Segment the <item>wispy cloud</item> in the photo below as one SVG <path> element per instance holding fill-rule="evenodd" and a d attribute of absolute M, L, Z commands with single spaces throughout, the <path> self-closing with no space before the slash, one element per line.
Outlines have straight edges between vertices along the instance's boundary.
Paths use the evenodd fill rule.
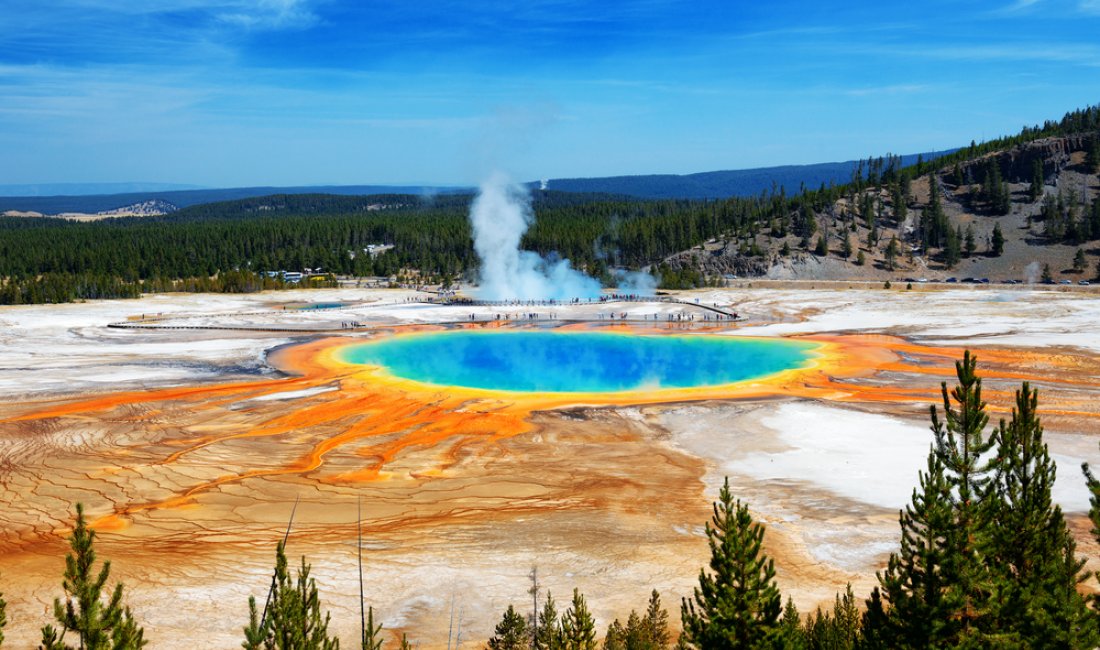
<path fill-rule="evenodd" d="M 305 29 L 317 23 L 319 19 L 307 0 L 255 0 L 229 11 L 218 13 L 218 18 L 227 23 L 239 25 L 249 29 Z"/>
<path fill-rule="evenodd" d="M 1100 15 L 1100 0 L 1080 0 L 1078 7 L 1084 13 L 1092 15 Z"/>
<path fill-rule="evenodd" d="M 1002 12 L 1009 13 L 1015 13 L 1027 10 L 1043 2 L 1045 0 L 1015 0 L 1015 1 L 1001 9 Z"/>
<path fill-rule="evenodd" d="M 849 89 L 842 92 L 846 95 L 856 97 L 887 95 L 901 95 L 923 93 L 929 92 L 936 87 L 928 84 L 892 84 L 883 86 Z"/>

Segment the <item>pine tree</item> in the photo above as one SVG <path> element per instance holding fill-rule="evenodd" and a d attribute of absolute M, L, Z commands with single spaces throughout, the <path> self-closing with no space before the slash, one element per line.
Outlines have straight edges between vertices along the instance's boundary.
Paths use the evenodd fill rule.
<path fill-rule="evenodd" d="M 539 614 L 537 632 L 533 645 L 536 650 L 562 650 L 564 642 L 553 597 L 551 593 L 547 591 L 547 596 L 542 610 Z"/>
<path fill-rule="evenodd" d="M 1003 253 L 1005 240 L 999 223 L 996 223 L 993 230 L 991 242 L 991 255 L 1000 257 Z"/>
<path fill-rule="evenodd" d="M 626 650 L 627 644 L 625 629 L 617 618 L 608 627 L 604 639 L 603 650 Z"/>
<path fill-rule="evenodd" d="M 700 569 L 699 582 L 692 600 L 683 599 L 681 612 L 685 641 L 693 647 L 708 650 L 735 649 L 751 649 L 773 647 L 780 635 L 781 596 L 775 582 L 774 564 L 762 551 L 764 527 L 753 522 L 747 506 L 732 498 L 727 478 L 712 509 L 715 513 L 705 529 L 711 553 L 710 567 L 712 574 Z"/>
<path fill-rule="evenodd" d="M 669 614 L 662 606 L 659 592 L 654 588 L 647 606 L 646 615 L 643 621 L 645 633 L 648 638 L 647 648 L 652 648 L 656 650 L 667 650 L 670 640 L 670 633 L 668 627 Z"/>
<path fill-rule="evenodd" d="M 798 610 L 789 596 L 780 621 L 780 633 L 781 641 L 779 646 L 787 650 L 808 650 L 809 647 Z"/>
<path fill-rule="evenodd" d="M 933 448 L 928 457 L 926 470 L 919 474 L 919 488 L 913 492 L 911 503 L 900 513 L 901 543 L 899 551 L 890 556 L 886 569 L 877 575 L 882 590 L 876 589 L 868 603 L 864 629 L 866 636 L 882 641 L 881 648 L 912 649 L 942 647 L 950 635 L 949 618 L 951 607 L 945 600 L 944 566 L 946 562 L 945 538 L 950 526 L 951 514 L 947 502 L 949 488 L 941 461 Z"/>
<path fill-rule="evenodd" d="M 561 635 L 563 642 L 562 649 L 567 650 L 594 650 L 596 646 L 596 634 L 594 621 L 587 607 L 584 597 L 575 587 L 571 605 L 563 614 L 561 620 Z"/>
<path fill-rule="evenodd" d="M 1088 216 L 1089 232 L 1089 240 L 1100 239 L 1100 195 L 1097 195 L 1093 200 Z"/>
<path fill-rule="evenodd" d="M 1030 646 L 1073 648 L 1095 647 L 1098 640 L 1096 622 L 1088 613 L 1084 598 L 1077 591 L 1078 584 L 1089 576 L 1082 571 L 1085 562 L 1076 558 L 1076 547 L 1060 508 L 1053 504 L 1051 495 L 1057 469 L 1042 438 L 1043 430 L 1037 414 L 1038 394 L 1025 382 L 1016 395 L 1016 404 L 1008 424 L 1002 418 L 997 433 L 997 451 L 993 464 L 997 497 L 992 519 L 991 549 L 987 563 L 995 575 L 998 587 L 995 603 L 996 630 L 1005 638 L 1024 642 Z"/>
<path fill-rule="evenodd" d="M 946 240 L 943 250 L 944 266 L 949 269 L 955 267 L 959 262 L 961 258 L 960 243 L 960 236 L 958 232 L 948 227 L 946 230 Z"/>
<path fill-rule="evenodd" d="M 123 605 L 123 584 L 117 583 L 109 598 L 104 601 L 104 590 L 110 574 L 110 561 L 104 561 L 97 572 L 95 568 L 96 556 L 94 549 L 95 532 L 87 527 L 82 503 L 76 504 L 76 524 L 69 541 L 72 552 L 67 554 L 63 585 L 66 600 L 54 599 L 54 618 L 60 627 L 56 629 L 50 624 L 42 628 L 42 650 L 69 650 L 73 647 L 65 643 L 65 637 L 70 631 L 77 636 L 77 646 L 83 650 L 137 650 L 148 644 L 143 637 L 143 630 L 135 621 L 129 608 Z"/>
<path fill-rule="evenodd" d="M 1093 135 L 1090 141 L 1090 145 L 1087 151 L 1087 168 L 1090 173 L 1095 174 L 1100 174 L 1100 133 Z"/>
<path fill-rule="evenodd" d="M 1053 282 L 1052 272 L 1049 263 L 1045 263 L 1042 269 L 1041 282 L 1045 284 L 1052 284 Z"/>
<path fill-rule="evenodd" d="M 984 561 L 983 552 L 989 543 L 990 523 L 996 501 L 988 497 L 992 466 L 982 459 L 996 442 L 996 436 L 985 439 L 984 430 L 988 420 L 981 394 L 981 379 L 975 375 L 976 359 L 967 350 L 962 361 L 956 363 L 957 385 L 949 394 L 946 382 L 941 385 L 945 420 L 941 421 L 934 406 L 931 411 L 935 450 L 942 463 L 947 484 L 952 520 L 945 537 L 947 556 L 947 600 L 954 608 L 949 617 L 959 625 L 956 633 L 959 640 L 982 638 L 989 611 L 992 586 Z"/>
<path fill-rule="evenodd" d="M 523 616 L 516 612 L 513 606 L 509 605 L 500 622 L 496 625 L 494 636 L 489 639 L 487 646 L 488 650 L 523 650 L 527 648 L 529 639 L 527 626 Z"/>
<path fill-rule="evenodd" d="M 896 236 L 893 236 L 887 246 L 884 255 L 886 268 L 892 271 L 896 269 L 897 257 L 899 253 L 899 244 Z"/>
<path fill-rule="evenodd" d="M 295 580 L 291 578 L 285 551 L 285 542 L 280 541 L 276 550 L 275 578 L 268 605 L 263 615 L 258 616 L 255 597 L 249 599 L 250 618 L 249 625 L 244 628 L 245 641 L 241 645 L 247 650 L 339 650 L 339 640 L 328 635 L 329 614 L 321 615 L 321 604 L 315 580 L 309 577 L 310 567 L 303 558 Z M 376 644 L 368 650 L 377 650 L 381 643 L 377 636 L 381 626 L 375 626 L 371 609 L 369 623 L 372 633 L 364 632 L 362 647 L 367 648 L 368 640 L 375 640 Z"/>
<path fill-rule="evenodd" d="M 381 635 L 382 626 L 381 623 L 375 624 L 373 614 L 373 607 L 368 607 L 367 618 L 361 632 L 361 650 L 380 650 L 383 643 Z"/>
<path fill-rule="evenodd" d="M 816 255 L 821 256 L 826 256 L 828 253 L 828 248 L 826 240 L 823 235 L 819 235 L 815 245 L 814 251 Z"/>
<path fill-rule="evenodd" d="M 964 243 L 964 252 L 966 257 L 969 258 L 976 252 L 976 246 L 975 235 L 972 224 L 968 224 L 965 234 Z"/>
<path fill-rule="evenodd" d="M 957 386 L 949 393 L 945 382 L 941 388 L 945 421 L 941 421 L 935 405 L 930 410 L 934 441 L 919 486 L 900 518 L 902 532 L 901 549 L 890 557 L 886 570 L 878 575 L 881 588 L 868 602 L 865 635 L 888 648 L 989 647 L 998 633 L 994 613 L 994 593 L 998 588 L 987 562 L 994 536 L 992 521 L 1000 504 L 991 483 L 991 466 L 983 460 L 997 440 L 996 433 L 987 440 L 983 432 L 988 421 L 981 395 L 981 381 L 975 374 L 976 361 L 967 350 L 962 361 L 956 363 Z"/>
<path fill-rule="evenodd" d="M 853 246 L 850 235 L 846 235 L 843 240 L 842 244 L 841 257 L 846 260 L 850 258 L 852 254 L 853 250 Z"/>
<path fill-rule="evenodd" d="M 1087 267 L 1087 261 L 1083 249 L 1078 248 L 1073 261 L 1073 270 L 1079 273 L 1083 272 Z"/>
<path fill-rule="evenodd" d="M 866 263 L 866 257 L 863 251 L 861 249 L 857 254 L 856 260 L 855 262 L 857 266 L 864 266 Z"/>
<path fill-rule="evenodd" d="M 895 222 L 899 225 L 903 223 L 907 217 L 907 198 L 903 193 L 902 184 L 900 180 L 892 186 L 891 201 L 893 209 L 893 214 Z"/>
<path fill-rule="evenodd" d="M 1033 162 L 1033 168 L 1032 179 L 1029 188 L 1028 194 L 1030 199 L 1033 203 L 1039 199 L 1043 194 L 1043 187 L 1045 182 L 1042 161 L 1037 158 Z"/>
<path fill-rule="evenodd" d="M 855 598 L 849 583 L 843 597 L 838 593 L 831 613 L 819 609 L 808 619 L 804 628 L 804 636 L 810 650 L 854 650 L 861 641 L 861 615 L 855 603 Z"/>

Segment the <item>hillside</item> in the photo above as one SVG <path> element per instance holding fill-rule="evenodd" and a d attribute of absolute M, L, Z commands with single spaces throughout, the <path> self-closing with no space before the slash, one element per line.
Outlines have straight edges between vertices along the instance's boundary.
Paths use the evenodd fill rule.
<path fill-rule="evenodd" d="M 55 184 L 39 186 L 0 186 L 0 212 L 37 213 L 41 215 L 82 214 L 101 214 L 121 211 L 124 207 L 156 200 L 182 208 L 198 205 L 277 195 L 318 194 L 353 196 L 384 194 L 408 194 L 422 196 L 472 193 L 475 188 L 447 186 L 430 187 L 371 185 L 275 187 L 268 186 L 216 189 L 172 189 L 157 187 L 144 188 L 134 184 L 103 184 L 102 189 L 82 194 L 89 186 L 73 184 Z M 867 161 L 848 161 L 707 172 L 684 175 L 657 174 L 651 175 L 553 179 L 545 182 L 533 181 L 526 184 L 531 190 L 545 189 L 565 193 L 614 195 L 646 199 L 705 199 L 754 196 L 777 187 L 785 187 L 789 194 L 797 192 L 800 187 L 815 188 L 821 185 L 848 183 Z M 918 159 L 929 160 L 945 152 L 899 156 L 902 165 L 915 164 Z M 137 186 L 131 191 L 106 193 L 102 190 Z M 24 196 L 10 196 L 18 189 L 35 190 Z M 57 191 L 57 195 L 45 195 L 50 190 Z"/>
<path fill-rule="evenodd" d="M 964 149 L 952 164 L 917 175 L 915 169 L 846 188 L 838 196 L 813 196 L 793 206 L 794 210 L 755 233 L 723 236 L 666 258 L 664 265 L 672 271 L 692 270 L 707 276 L 731 275 L 777 279 L 831 280 L 921 278 L 934 281 L 988 278 L 992 282 L 1041 280 L 1043 267 L 1048 265 L 1053 281 L 1095 279 L 1100 251 L 1095 242 L 1100 238 L 1100 179 L 1097 175 L 1097 149 L 1100 136 L 1094 133 L 1040 139 L 968 158 Z M 991 194 L 998 174 L 1003 181 L 999 205 L 993 205 Z M 930 188 L 932 178 L 937 184 L 940 212 L 936 209 Z M 1004 237 L 1001 252 L 994 250 L 995 229 Z M 896 238 L 896 255 L 889 255 L 890 242 Z M 967 239 L 973 240 L 973 252 L 967 253 Z M 942 213 L 938 227 L 934 215 Z"/>
<path fill-rule="evenodd" d="M 797 193 L 801 187 L 816 188 L 822 185 L 841 185 L 847 183 L 867 164 L 866 160 L 851 161 L 704 172 L 684 175 L 660 174 L 585 178 L 566 178 L 528 183 L 529 187 L 571 192 L 598 192 L 653 199 L 675 198 L 690 199 L 709 199 L 752 196 L 784 187 L 789 194 Z M 916 154 L 897 157 L 902 166 L 914 165 L 920 160 L 928 161 L 952 151 Z"/>
<path fill-rule="evenodd" d="M 348 186 L 245 187 L 241 188 L 152 191 L 143 191 L 108 194 L 38 196 L 0 196 L 0 212 L 14 211 L 38 213 L 44 215 L 59 215 L 68 213 L 95 214 L 116 210 L 124 207 L 156 200 L 171 204 L 179 208 L 212 203 L 259 197 L 277 194 L 324 194 L 348 196 L 357 196 L 377 194 L 411 194 L 427 196 L 460 192 L 470 192 L 469 188 L 388 186 L 378 185 L 356 185 Z"/>

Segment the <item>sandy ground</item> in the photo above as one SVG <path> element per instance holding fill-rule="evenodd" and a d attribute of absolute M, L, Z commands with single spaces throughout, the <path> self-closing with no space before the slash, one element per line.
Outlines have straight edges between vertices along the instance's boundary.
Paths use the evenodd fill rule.
<path fill-rule="evenodd" d="M 897 509 L 907 501 L 928 448 L 927 408 L 951 362 L 935 350 L 971 346 L 991 361 L 990 402 L 1001 409 L 1021 377 L 1032 378 L 1042 391 L 1048 442 L 1061 471 L 1055 496 L 1069 515 L 1084 552 L 1099 557 L 1083 515 L 1089 503 L 1078 468 L 1082 460 L 1099 463 L 1100 298 L 1089 294 L 1016 291 L 718 290 L 683 293 L 684 299 L 733 307 L 748 320 L 714 335 L 882 335 L 882 348 L 898 362 L 810 393 L 786 387 L 765 399 L 715 399 L 608 406 L 589 403 L 520 409 L 443 393 L 410 397 L 330 375 L 286 377 L 267 352 L 324 335 L 363 336 L 340 328 L 346 321 L 382 329 L 536 312 L 600 323 L 612 312 L 667 325 L 668 314 L 703 313 L 691 306 L 642 304 L 565 307 L 459 308 L 408 303 L 413 292 L 341 289 L 239 296 L 173 295 L 69 305 L 0 308 L 0 422 L 0 588 L 9 602 L 6 638 L 14 645 L 33 643 L 60 586 L 64 535 L 73 501 L 82 500 L 100 524 L 101 556 L 110 557 L 155 648 L 237 647 L 248 595 L 264 595 L 273 552 L 295 499 L 300 499 L 289 552 L 308 555 L 337 632 L 350 641 L 358 623 L 355 547 L 357 502 L 363 501 L 365 594 L 389 630 L 403 629 L 426 647 L 445 647 L 452 608 L 464 646 L 481 645 L 507 603 L 526 604 L 530 566 L 561 602 L 575 585 L 587 593 L 600 627 L 644 604 L 650 588 L 660 589 L 673 616 L 707 557 L 702 527 L 723 476 L 768 527 L 767 546 L 776 559 L 782 588 L 805 610 L 826 601 L 849 580 L 865 596 L 897 538 Z M 32 415 L 91 398 L 108 404 L 40 417 Z M 227 326 L 241 329 L 115 329 L 113 321 L 170 327 Z M 328 310 L 283 309 L 304 302 L 346 302 L 349 306 Z M 196 391 L 185 395 L 164 392 L 175 385 Z"/>

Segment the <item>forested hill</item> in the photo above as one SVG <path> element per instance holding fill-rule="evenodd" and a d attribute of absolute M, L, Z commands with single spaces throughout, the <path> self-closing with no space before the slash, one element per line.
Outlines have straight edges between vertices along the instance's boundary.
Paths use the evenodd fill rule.
<path fill-rule="evenodd" d="M 584 178 L 551 179 L 545 183 L 547 189 L 569 192 L 599 192 L 624 195 L 640 198 L 679 198 L 698 199 L 754 196 L 778 188 L 785 188 L 789 195 L 798 192 L 801 187 L 816 189 L 823 185 L 842 185 L 851 181 L 854 175 L 865 173 L 871 162 L 867 160 L 852 161 L 705 172 L 684 175 L 662 174 Z M 928 161 L 955 151 L 951 150 L 896 157 L 901 166 L 915 165 L 919 161 Z M 532 188 L 542 187 L 542 181 L 527 184 Z"/>
<path fill-rule="evenodd" d="M 750 196 L 719 199 L 643 199 L 605 194 L 577 194 L 550 190 L 532 192 L 536 221 L 524 237 L 522 247 L 544 254 L 556 253 L 605 283 L 613 283 L 611 267 L 654 269 L 665 287 L 690 287 L 718 281 L 725 275 L 834 279 L 983 277 L 1022 279 L 1037 262 L 1052 281 L 1081 282 L 1095 268 L 1100 227 L 1100 107 L 1090 107 L 997 140 L 969 146 L 939 158 L 907 166 L 900 157 L 875 158 L 858 165 L 849 183 L 790 192 L 783 188 Z M 475 276 L 478 262 L 472 245 L 468 214 L 472 194 L 336 196 L 329 194 L 281 194 L 194 206 L 165 215 L 76 222 L 50 218 L 0 217 L 0 302 L 54 302 L 176 289 L 255 290 L 266 281 L 259 271 L 319 269 L 339 275 L 414 278 L 431 283 Z"/>
<path fill-rule="evenodd" d="M 638 198 L 700 199 L 754 196 L 781 186 L 790 194 L 795 193 L 803 186 L 812 190 L 823 184 L 845 184 L 868 165 L 870 161 L 848 161 L 816 164 L 705 172 L 685 175 L 656 174 L 652 175 L 557 179 L 548 180 L 547 189 L 561 192 L 628 196 Z M 156 199 L 181 208 L 204 204 L 266 197 L 273 195 L 319 195 L 357 196 L 387 194 L 409 194 L 429 198 L 451 194 L 471 194 L 475 188 L 448 186 L 424 187 L 368 185 L 341 186 L 259 187 L 146 191 L 104 194 L 43 196 L 0 196 L 0 211 L 27 211 L 50 215 L 69 213 L 94 214 Z M 921 156 L 926 161 L 946 152 L 900 156 L 901 165 L 914 165 Z M 541 188 L 541 181 L 526 183 L 533 190 Z"/>
<path fill-rule="evenodd" d="M 343 186 L 260 187 L 132 192 L 109 194 L 41 196 L 0 196 L 0 211 L 27 211 L 50 215 L 66 213 L 81 213 L 92 214 L 155 199 L 162 200 L 180 208 L 203 204 L 278 194 L 324 194 L 352 196 L 397 193 L 431 196 L 460 192 L 471 192 L 470 188 L 444 187 L 423 187 L 364 185 Z"/>

